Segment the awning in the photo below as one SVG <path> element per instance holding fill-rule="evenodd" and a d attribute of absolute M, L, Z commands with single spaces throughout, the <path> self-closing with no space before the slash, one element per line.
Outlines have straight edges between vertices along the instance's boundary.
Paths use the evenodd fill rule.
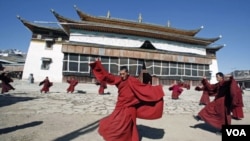
<path fill-rule="evenodd" d="M 42 57 L 42 60 L 45 61 L 52 62 L 52 58 Z"/>

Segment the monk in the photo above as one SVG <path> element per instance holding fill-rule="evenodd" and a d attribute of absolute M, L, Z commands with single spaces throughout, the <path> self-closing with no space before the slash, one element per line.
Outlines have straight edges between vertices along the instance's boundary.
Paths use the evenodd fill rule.
<path fill-rule="evenodd" d="M 2 89 L 1 93 L 3 94 L 4 93 L 9 92 L 9 90 L 15 90 L 15 88 L 9 83 L 13 82 L 13 79 L 8 76 L 8 73 L 4 72 L 3 72 L 0 77 L 0 79 L 2 82 L 1 86 L 2 84 Z"/>
<path fill-rule="evenodd" d="M 169 87 L 169 90 L 173 92 L 172 93 L 171 98 L 174 99 L 179 99 L 179 97 L 182 93 L 183 91 L 183 87 L 182 82 L 178 82 L 177 84 L 173 84 L 173 85 Z"/>
<path fill-rule="evenodd" d="M 233 78 L 232 82 L 234 85 L 232 86 L 235 86 L 230 89 L 235 90 L 233 95 L 234 97 L 233 96 L 234 101 L 232 109 L 232 118 L 236 120 L 242 120 L 240 119 L 244 118 L 244 116 L 243 107 L 244 107 L 242 95 L 243 93 L 241 92 L 243 92 L 241 88 L 237 85 L 237 83 Z"/>
<path fill-rule="evenodd" d="M 51 82 L 50 83 L 48 76 L 44 79 L 44 80 L 39 83 L 39 86 L 43 85 L 42 89 L 40 90 L 41 94 L 42 92 L 46 93 L 49 92 L 49 88 L 54 84 Z"/>
<path fill-rule="evenodd" d="M 68 92 L 73 93 L 75 89 L 75 87 L 78 83 L 78 79 L 77 81 L 74 77 L 71 77 L 70 80 L 67 80 L 67 83 L 69 83 L 69 87 L 67 89 L 67 93 L 70 93 Z"/>
<path fill-rule="evenodd" d="M 98 84 L 100 84 L 98 92 L 100 94 L 104 94 L 104 91 L 107 87 L 107 83 L 104 81 L 103 81 Z"/>
<path fill-rule="evenodd" d="M 110 85 L 115 85 L 118 89 L 118 96 L 115 108 L 113 112 L 108 116 L 100 120 L 98 132 L 103 137 L 105 141 L 139 141 L 139 137 L 137 128 L 136 123 L 136 118 L 147 119 L 152 119 L 150 120 L 161 118 L 163 113 L 163 98 L 164 94 L 162 86 L 160 85 L 153 86 L 149 84 L 144 84 L 140 82 L 137 78 L 130 76 L 127 67 L 120 67 L 120 76 L 114 75 L 106 71 L 99 60 L 100 59 L 96 59 L 96 61 L 90 64 L 94 75 L 99 82 L 105 81 Z"/>
<path fill-rule="evenodd" d="M 219 71 L 216 75 L 216 80 L 217 78 L 218 83 L 212 84 L 209 83 L 205 77 L 203 78 L 202 83 L 205 87 L 207 87 L 209 91 L 214 91 L 216 92 L 215 99 L 211 102 L 206 105 L 198 114 L 198 115 L 193 117 L 197 120 L 197 121 L 202 120 L 219 130 L 220 131 L 216 133 L 221 133 L 222 125 L 230 125 L 231 123 L 231 109 L 233 101 L 234 101 L 233 96 L 235 94 L 234 83 L 230 83 L 234 80 L 231 76 L 229 80 L 224 80 L 224 74 L 220 72 Z"/>
<path fill-rule="evenodd" d="M 201 85 L 200 86 L 196 86 L 195 89 L 197 91 L 202 91 L 202 93 L 201 97 L 199 101 L 199 105 L 208 105 L 206 104 L 210 103 L 210 96 L 214 96 L 216 94 L 212 91 L 209 91 L 205 86 Z"/>

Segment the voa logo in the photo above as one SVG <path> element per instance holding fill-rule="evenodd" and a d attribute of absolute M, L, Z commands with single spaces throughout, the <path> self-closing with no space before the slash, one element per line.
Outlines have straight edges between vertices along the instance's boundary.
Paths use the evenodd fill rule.
<path fill-rule="evenodd" d="M 246 133 L 244 129 L 226 129 L 226 132 L 228 136 L 246 136 Z"/>

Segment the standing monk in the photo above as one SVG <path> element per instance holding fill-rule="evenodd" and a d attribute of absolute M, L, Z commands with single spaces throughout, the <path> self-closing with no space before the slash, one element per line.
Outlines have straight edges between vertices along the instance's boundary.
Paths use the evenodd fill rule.
<path fill-rule="evenodd" d="M 212 91 L 209 91 L 206 86 L 200 85 L 202 86 L 196 86 L 195 89 L 197 91 L 202 91 L 202 93 L 199 103 L 199 105 L 208 105 L 206 104 L 210 103 L 210 96 L 214 96 L 216 94 Z"/>
<path fill-rule="evenodd" d="M 244 106 L 243 102 L 242 93 L 243 92 L 241 88 L 237 85 L 237 83 L 233 78 L 232 83 L 233 84 L 231 90 L 233 94 L 234 98 L 233 96 L 234 102 L 233 100 L 232 114 L 232 118 L 238 120 L 242 119 L 243 118 L 244 118 L 243 106 Z"/>
<path fill-rule="evenodd" d="M 157 119 L 162 117 L 163 111 L 163 99 L 164 93 L 161 85 L 153 86 L 149 84 L 145 84 L 141 83 L 138 79 L 129 75 L 127 67 L 121 67 L 120 72 L 120 76 L 113 75 L 105 70 L 100 61 L 96 60 L 95 62 L 90 64 L 90 66 L 97 80 L 100 82 L 104 81 L 111 85 L 115 85 L 118 89 L 118 96 L 116 105 L 114 110 L 111 114 L 100 121 L 98 131 L 101 136 L 107 141 L 139 141 L 139 137 L 137 128 L 136 123 L 136 118 L 149 119 Z"/>
<path fill-rule="evenodd" d="M 10 90 L 15 90 L 15 88 L 9 83 L 13 82 L 13 78 L 12 80 L 8 75 L 8 73 L 4 72 L 3 72 L 0 77 L 0 78 L 2 82 L 1 86 L 2 84 L 2 91 L 1 92 L 2 94 L 9 91 Z"/>
<path fill-rule="evenodd" d="M 220 72 L 219 71 L 216 75 L 216 80 L 217 78 L 218 83 L 214 84 L 210 84 L 205 77 L 202 81 L 203 85 L 208 88 L 209 91 L 214 91 L 216 92 L 215 99 L 211 102 L 206 105 L 198 114 L 199 115 L 193 117 L 198 121 L 198 120 L 202 120 L 214 127 L 220 130 L 221 133 L 222 125 L 230 125 L 231 123 L 231 111 L 232 103 L 234 99 L 232 99 L 233 91 L 235 91 L 234 88 L 234 83 L 231 83 L 233 79 L 231 76 L 230 80 L 224 80 L 224 74 Z"/>
<path fill-rule="evenodd" d="M 183 87 L 182 82 L 178 82 L 177 84 L 173 84 L 173 85 L 169 87 L 169 90 L 173 92 L 172 93 L 171 98 L 174 99 L 179 99 L 179 97 L 182 93 L 183 92 L 183 88 L 181 87 Z"/>
<path fill-rule="evenodd" d="M 49 92 L 49 88 L 54 84 L 51 82 L 50 82 L 48 77 L 47 76 L 44 80 L 39 83 L 39 86 L 43 85 L 43 87 L 40 91 L 41 93 L 44 92 L 46 93 Z"/>
<path fill-rule="evenodd" d="M 70 93 L 68 92 L 73 93 L 75 89 L 75 87 L 78 83 L 78 79 L 77 81 L 74 77 L 71 77 L 70 80 L 67 80 L 67 83 L 69 83 L 69 87 L 67 89 L 67 93 Z"/>

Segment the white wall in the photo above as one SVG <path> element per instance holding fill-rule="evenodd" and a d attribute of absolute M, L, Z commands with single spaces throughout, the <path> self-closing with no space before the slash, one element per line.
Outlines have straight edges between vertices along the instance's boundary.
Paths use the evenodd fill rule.
<path fill-rule="evenodd" d="M 209 67 L 212 74 L 211 77 L 210 83 L 215 84 L 213 83 L 217 83 L 216 76 L 217 71 L 218 73 L 218 63 L 216 59 L 214 59 L 213 58 L 212 63 Z"/>
<path fill-rule="evenodd" d="M 53 49 L 45 49 L 46 44 L 45 42 L 31 41 L 30 44 L 27 55 L 25 63 L 23 72 L 23 76 L 22 78 L 23 80 L 27 80 L 31 72 L 32 73 L 33 73 L 35 80 L 35 82 L 39 82 L 43 80 L 47 76 L 49 77 L 50 81 L 55 82 L 62 82 L 62 71 L 63 61 L 62 63 L 63 58 L 63 54 L 61 50 L 62 49 L 62 45 L 60 44 L 55 44 L 53 45 Z M 52 60 L 52 64 L 51 62 L 49 70 L 42 70 L 41 67 L 42 61 L 42 57 L 51 58 Z"/>
<path fill-rule="evenodd" d="M 100 44 L 114 46 L 118 46 L 129 47 L 133 48 L 134 47 L 138 48 L 139 47 L 143 44 L 145 40 L 149 40 L 154 46 L 155 47 L 160 50 L 178 52 L 187 53 L 191 53 L 201 55 L 206 55 L 206 49 L 202 48 L 201 46 L 184 44 L 183 43 L 179 43 L 168 41 L 150 38 L 146 38 L 133 36 L 124 36 L 116 34 L 98 33 L 86 31 L 84 31 L 86 32 L 73 30 L 73 31 L 70 35 L 70 41 L 79 42 L 84 42 Z"/>

